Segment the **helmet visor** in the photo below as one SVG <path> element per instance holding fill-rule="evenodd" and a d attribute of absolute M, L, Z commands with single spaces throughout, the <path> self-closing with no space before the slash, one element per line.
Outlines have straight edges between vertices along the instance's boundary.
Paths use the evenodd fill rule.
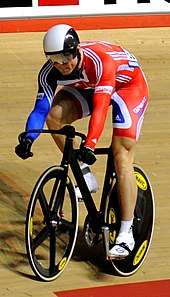
<path fill-rule="evenodd" d="M 73 60 L 75 58 L 73 54 L 74 53 L 67 52 L 69 53 L 65 53 L 51 54 L 46 54 L 47 59 L 53 64 L 57 63 L 58 64 L 63 64 Z"/>

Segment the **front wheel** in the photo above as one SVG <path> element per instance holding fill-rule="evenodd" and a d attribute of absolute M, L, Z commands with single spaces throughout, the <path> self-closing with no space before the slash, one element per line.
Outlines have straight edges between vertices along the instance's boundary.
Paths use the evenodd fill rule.
<path fill-rule="evenodd" d="M 148 177 L 144 171 L 141 167 L 135 164 L 134 167 L 134 172 L 138 189 L 137 200 L 134 214 L 133 231 L 135 241 L 135 245 L 134 249 L 129 256 L 122 260 L 111 260 L 112 265 L 118 274 L 124 276 L 128 276 L 136 272 L 140 268 L 146 257 L 148 253 L 150 246 L 154 229 L 155 213 L 154 197 L 152 188 Z M 121 216 L 119 206 L 117 192 L 117 182 L 115 181 L 113 188 L 111 192 L 108 196 L 108 202 L 106 203 L 105 214 L 105 219 L 106 225 L 108 225 L 110 230 L 109 235 L 109 250 L 113 247 L 114 243 L 119 231 L 120 225 Z"/>
<path fill-rule="evenodd" d="M 75 194 L 74 188 L 69 176 L 64 177 L 64 170 L 60 167 L 54 166 L 49 168 L 41 175 L 34 188 L 28 206 L 26 220 L 26 228 L 25 237 L 27 254 L 31 268 L 37 277 L 45 281 L 51 281 L 57 278 L 63 271 L 66 267 L 72 255 L 76 241 L 78 228 L 78 203 Z M 63 179 L 66 182 L 63 184 Z"/>

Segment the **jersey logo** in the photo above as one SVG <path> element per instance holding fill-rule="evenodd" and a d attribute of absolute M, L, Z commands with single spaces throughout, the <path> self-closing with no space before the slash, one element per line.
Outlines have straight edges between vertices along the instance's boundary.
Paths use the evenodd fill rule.
<path fill-rule="evenodd" d="M 119 106 L 116 102 L 114 102 L 113 115 L 114 123 L 124 123 L 125 121 L 124 117 Z"/>
<path fill-rule="evenodd" d="M 44 96 L 44 93 L 38 93 L 37 96 L 36 100 L 37 99 L 38 100 L 42 100 Z"/>
<path fill-rule="evenodd" d="M 139 115 L 140 117 L 144 111 L 146 107 L 147 103 L 146 97 L 144 97 L 138 106 L 136 106 L 133 110 L 133 112 Z"/>
<path fill-rule="evenodd" d="M 78 88 L 80 85 L 80 83 L 76 83 L 75 86 L 75 88 Z"/>
<path fill-rule="evenodd" d="M 92 142 L 96 144 L 97 143 L 97 139 L 95 138 L 90 140 L 92 141 Z"/>
<path fill-rule="evenodd" d="M 127 107 L 125 103 L 121 97 L 115 92 L 112 97 L 112 99 L 111 103 L 113 106 L 113 126 L 114 128 L 127 129 L 131 127 L 132 123 L 131 117 Z"/>
<path fill-rule="evenodd" d="M 113 91 L 113 87 L 111 86 L 97 86 L 95 89 L 95 93 L 106 93 L 110 95 L 111 95 Z"/>

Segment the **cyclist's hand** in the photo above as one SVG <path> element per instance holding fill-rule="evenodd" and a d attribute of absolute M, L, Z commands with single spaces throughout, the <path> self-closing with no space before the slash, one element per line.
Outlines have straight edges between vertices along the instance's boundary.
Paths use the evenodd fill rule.
<path fill-rule="evenodd" d="M 94 150 L 89 147 L 88 147 L 85 146 L 81 148 L 79 156 L 79 160 L 89 165 L 92 165 L 97 159 L 95 155 Z"/>
<path fill-rule="evenodd" d="M 33 154 L 30 150 L 32 145 L 32 141 L 29 139 L 23 139 L 15 148 L 15 152 L 18 156 L 24 160 L 28 158 L 33 156 Z"/>

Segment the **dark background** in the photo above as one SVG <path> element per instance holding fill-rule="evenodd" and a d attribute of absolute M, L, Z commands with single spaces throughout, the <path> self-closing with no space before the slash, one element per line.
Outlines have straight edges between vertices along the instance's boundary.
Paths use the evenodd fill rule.
<path fill-rule="evenodd" d="M 0 0 L 0 6 L 1 8 L 8 7 L 31 7 L 32 5 L 32 0 Z"/>

